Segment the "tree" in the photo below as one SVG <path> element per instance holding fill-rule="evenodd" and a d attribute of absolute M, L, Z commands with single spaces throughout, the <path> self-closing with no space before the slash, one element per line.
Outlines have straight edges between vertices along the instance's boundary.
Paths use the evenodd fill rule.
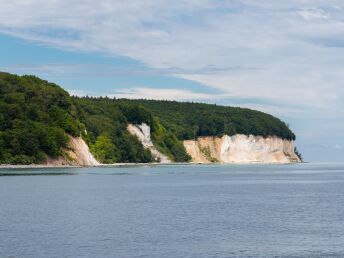
<path fill-rule="evenodd" d="M 97 139 L 93 147 L 93 151 L 95 154 L 97 159 L 103 163 L 109 164 L 114 163 L 116 163 L 116 148 L 114 144 L 112 143 L 111 139 L 104 135 L 100 135 Z"/>

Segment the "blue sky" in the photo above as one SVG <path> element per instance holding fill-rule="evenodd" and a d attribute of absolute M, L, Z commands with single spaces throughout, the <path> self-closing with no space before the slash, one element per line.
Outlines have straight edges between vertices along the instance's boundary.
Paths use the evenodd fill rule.
<path fill-rule="evenodd" d="M 275 115 L 286 121 L 297 134 L 297 145 L 308 161 L 342 161 L 344 153 L 344 140 L 342 136 L 344 129 L 343 81 L 344 77 L 344 2 L 337 0 L 298 0 L 284 1 L 266 0 L 262 1 L 246 0 L 191 0 L 187 1 L 147 0 L 118 1 L 102 0 L 48 1 L 34 0 L 0 1 L 0 70 L 21 74 L 34 74 L 60 85 L 74 95 L 104 95 L 120 97 L 189 100 L 247 107 L 261 110 Z"/>

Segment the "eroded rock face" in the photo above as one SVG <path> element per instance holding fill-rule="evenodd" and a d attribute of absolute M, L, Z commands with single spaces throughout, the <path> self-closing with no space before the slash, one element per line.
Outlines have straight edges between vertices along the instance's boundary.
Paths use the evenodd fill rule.
<path fill-rule="evenodd" d="M 95 158 L 90 151 L 88 146 L 84 140 L 80 137 L 72 137 L 70 143 L 70 147 L 71 147 L 73 151 L 69 153 L 72 159 L 76 160 L 77 163 L 82 166 L 96 166 L 101 164 L 95 159 Z"/>
<path fill-rule="evenodd" d="M 97 166 L 101 164 L 95 159 L 95 158 L 90 151 L 88 146 L 84 140 L 80 137 L 71 137 L 70 135 L 69 148 L 65 150 L 64 149 L 65 155 L 66 156 L 61 156 L 57 158 L 48 158 L 45 164 L 43 165 L 54 166 L 68 166 L 66 165 L 75 166 Z"/>
<path fill-rule="evenodd" d="M 246 135 L 236 134 L 238 135 L 230 136 L 225 135 L 222 137 L 200 137 L 196 140 L 190 140 L 184 141 L 184 145 L 193 162 L 202 163 L 216 162 L 225 163 L 288 163 L 301 162 L 299 158 L 294 151 L 294 145 L 293 141 L 286 140 L 276 137 L 269 137 L 265 138 L 260 136 Z"/>
<path fill-rule="evenodd" d="M 145 148 L 149 149 L 155 159 L 160 161 L 160 163 L 170 163 L 171 161 L 167 156 L 159 152 L 154 145 L 151 139 L 150 126 L 144 123 L 140 125 L 128 124 L 127 130 L 133 135 L 137 136 L 137 137 Z"/>

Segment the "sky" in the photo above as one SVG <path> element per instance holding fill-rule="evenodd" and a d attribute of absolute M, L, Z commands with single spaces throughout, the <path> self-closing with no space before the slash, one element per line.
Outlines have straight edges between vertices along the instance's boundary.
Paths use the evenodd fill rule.
<path fill-rule="evenodd" d="M 291 0 L 287 1 L 265 0 L 123 0 L 18 0 L 14 1 L 0 0 L 0 70 L 20 74 L 33 74 L 58 84 L 74 95 L 83 95 L 194 101 L 252 108 L 272 114 L 288 123 L 297 136 L 296 144 L 306 161 L 319 162 L 344 161 L 344 85 L 344 2 L 340 0 Z"/>

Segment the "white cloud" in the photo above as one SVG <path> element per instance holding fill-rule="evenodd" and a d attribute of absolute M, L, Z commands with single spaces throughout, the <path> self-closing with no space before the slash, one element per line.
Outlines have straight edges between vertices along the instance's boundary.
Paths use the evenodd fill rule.
<path fill-rule="evenodd" d="M 239 97 L 266 98 L 276 101 L 288 102 L 292 105 L 314 106 L 315 112 L 336 110 L 344 94 L 342 87 L 343 76 L 344 48 L 329 48 L 341 44 L 344 27 L 342 11 L 344 5 L 343 1 L 333 0 L 330 5 L 328 0 L 302 0 L 280 1 L 232 0 L 224 1 L 202 0 L 177 1 L 159 0 L 140 0 L 122 1 L 100 0 L 96 1 L 86 0 L 63 1 L 59 0 L 22 0 L 12 1 L 0 0 L 0 32 L 6 33 L 52 46 L 87 51 L 99 51 L 114 55 L 123 55 L 141 61 L 153 69 L 168 71 L 173 75 L 197 81 L 215 88 L 229 96 Z M 259 69 L 232 69 L 227 67 L 253 67 Z M 156 91 L 146 91 L 146 97 L 147 93 L 156 98 Z M 122 94 L 137 95 L 143 92 L 131 92 Z M 171 95 L 178 98 L 180 92 L 176 91 Z M 51 71 L 52 66 L 44 68 Z M 54 70 L 61 68 L 55 65 Z M 219 69 L 211 70 L 215 66 Z"/>
<path fill-rule="evenodd" d="M 212 95 L 194 92 L 188 90 L 172 89 L 174 88 L 166 89 L 162 89 L 142 87 L 137 87 L 137 88 L 117 90 L 115 93 L 108 95 L 111 97 L 121 98 L 138 99 L 145 99 L 168 100 L 179 100 L 183 101 L 198 100 L 207 100 L 217 98 L 223 98 L 223 96 L 217 95 Z"/>
<path fill-rule="evenodd" d="M 338 69 L 322 73 L 301 65 L 299 67 L 300 71 L 291 69 L 287 66 L 283 67 L 275 67 L 265 70 L 254 70 L 249 72 L 243 71 L 239 71 L 226 74 L 218 74 L 214 75 L 202 74 L 180 75 L 181 77 L 200 82 L 211 87 L 217 88 L 229 94 L 233 97 L 241 97 L 264 98 L 272 100 L 282 103 L 288 103 L 291 105 L 297 105 L 304 107 L 312 108 L 314 112 L 320 112 L 320 110 L 328 111 L 334 108 L 342 102 L 342 97 L 344 93 L 341 83 L 344 79 L 344 74 L 342 69 Z"/>
<path fill-rule="evenodd" d="M 344 149 L 344 146 L 342 145 L 336 144 L 334 147 L 335 149 L 342 150 Z"/>
<path fill-rule="evenodd" d="M 299 11 L 299 13 L 305 20 L 320 19 L 328 19 L 330 18 L 330 14 L 320 8 L 313 8 L 309 9 L 306 9 Z"/>

